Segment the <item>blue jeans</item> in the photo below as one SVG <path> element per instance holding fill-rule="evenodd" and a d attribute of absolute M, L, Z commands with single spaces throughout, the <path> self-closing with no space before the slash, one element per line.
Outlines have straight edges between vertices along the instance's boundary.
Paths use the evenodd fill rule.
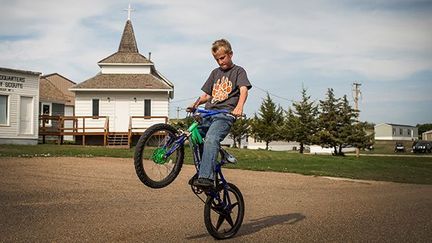
<path fill-rule="evenodd" d="M 198 178 L 207 178 L 213 180 L 215 179 L 214 170 L 215 172 L 216 161 L 219 151 L 220 147 L 220 143 L 228 134 L 235 119 L 235 118 L 231 116 L 226 114 L 221 113 L 216 115 L 205 118 L 199 128 L 201 134 L 205 139 L 203 148 L 203 152 L 202 159 L 200 165 Z"/>

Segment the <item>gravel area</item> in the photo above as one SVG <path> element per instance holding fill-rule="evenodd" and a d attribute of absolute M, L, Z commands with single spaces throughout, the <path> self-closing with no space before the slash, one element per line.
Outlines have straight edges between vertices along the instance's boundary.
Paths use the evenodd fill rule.
<path fill-rule="evenodd" d="M 152 189 L 143 185 L 135 174 L 132 159 L 102 158 L 50 158 L 0 158 L 0 242 L 79 242 L 83 241 L 98 242 L 182 242 L 189 241 L 206 242 L 214 240 L 206 231 L 203 220 L 203 204 L 192 192 L 187 182 L 194 173 L 194 166 L 184 166 L 178 178 L 168 187 L 161 189 Z M 245 217 L 242 227 L 236 236 L 228 241 L 245 242 L 429 242 L 432 237 L 432 186 L 318 177 L 286 173 L 260 172 L 225 169 L 224 173 L 228 181 L 237 185 L 243 193 L 246 205 Z"/>

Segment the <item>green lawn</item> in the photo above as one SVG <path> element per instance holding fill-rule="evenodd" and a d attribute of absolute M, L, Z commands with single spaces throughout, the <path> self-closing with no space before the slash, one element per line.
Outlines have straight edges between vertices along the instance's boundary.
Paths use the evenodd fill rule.
<path fill-rule="evenodd" d="M 303 155 L 292 152 L 284 152 L 257 150 L 235 149 L 229 149 L 236 157 L 239 161 L 237 165 L 228 165 L 227 168 L 236 168 L 263 171 L 268 171 L 289 172 L 310 175 L 330 176 L 360 179 L 400 182 L 407 183 L 432 184 L 432 158 L 423 156 L 408 157 L 394 156 L 379 157 L 365 156 L 358 158 L 354 156 L 337 157 L 326 155 Z M 52 157 L 57 156 L 82 157 L 114 157 L 131 158 L 131 167 L 134 149 L 116 149 L 97 146 L 92 147 L 88 146 L 86 147 L 74 145 L 48 145 L 26 146 L 0 145 L 0 162 L 2 157 L 43 157 L 48 156 Z M 191 164 L 192 159 L 188 145 L 185 150 L 186 156 L 185 162 Z"/>

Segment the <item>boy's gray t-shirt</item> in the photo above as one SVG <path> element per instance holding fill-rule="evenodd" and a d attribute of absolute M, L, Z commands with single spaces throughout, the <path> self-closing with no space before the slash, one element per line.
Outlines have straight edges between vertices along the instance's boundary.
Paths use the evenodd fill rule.
<path fill-rule="evenodd" d="M 249 81 L 245 70 L 241 66 L 234 65 L 233 67 L 227 70 L 222 70 L 221 68 L 217 68 L 212 71 L 209 77 L 202 87 L 202 91 L 211 96 L 211 98 L 205 105 L 205 109 L 213 109 L 220 110 L 225 109 L 231 111 L 235 108 L 238 102 L 240 94 L 240 87 L 245 86 L 249 89 L 252 87 Z"/>

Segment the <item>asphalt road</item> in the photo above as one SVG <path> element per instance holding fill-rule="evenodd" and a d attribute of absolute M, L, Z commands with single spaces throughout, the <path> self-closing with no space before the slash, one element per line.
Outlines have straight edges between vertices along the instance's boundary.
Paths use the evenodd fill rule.
<path fill-rule="evenodd" d="M 131 159 L 99 158 L 0 158 L 0 242 L 118 242 L 180 242 L 191 241 L 206 242 L 214 240 L 206 231 L 203 220 L 203 204 L 191 191 L 186 181 L 193 175 L 193 167 L 185 166 L 176 181 L 166 188 L 157 190 L 145 187 L 136 177 Z M 432 186 L 368 181 L 352 181 L 284 173 L 242 171 L 226 169 L 225 174 L 228 180 L 237 185 L 243 193 L 246 205 L 245 218 L 242 227 L 236 237 L 228 241 L 245 242 L 430 242 L 432 238 Z"/>

